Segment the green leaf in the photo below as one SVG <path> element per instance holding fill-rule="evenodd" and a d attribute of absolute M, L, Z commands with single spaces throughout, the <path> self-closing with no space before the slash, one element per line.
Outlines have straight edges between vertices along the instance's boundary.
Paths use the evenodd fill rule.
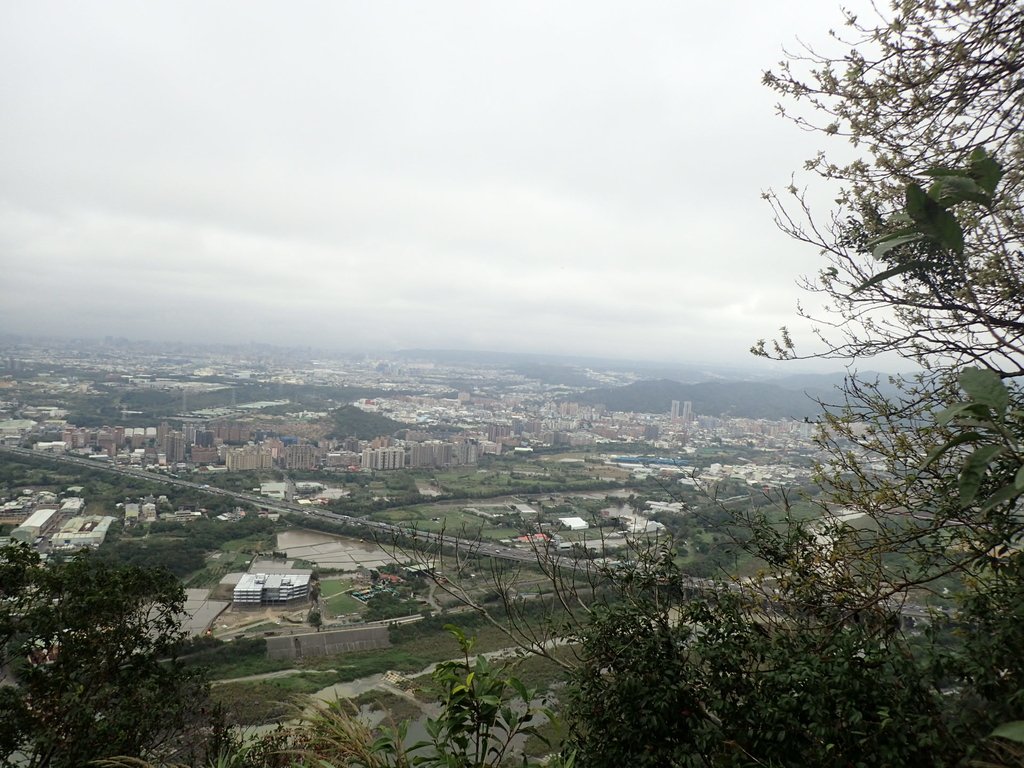
<path fill-rule="evenodd" d="M 510 677 L 508 681 L 509 685 L 515 690 L 518 695 L 524 702 L 529 703 L 531 697 L 524 684 L 516 677 Z"/>
<path fill-rule="evenodd" d="M 1001 738 L 1022 743 L 1024 743 L 1024 721 L 1012 721 L 999 726 L 991 734 L 992 737 Z"/>
<path fill-rule="evenodd" d="M 1001 416 L 1005 413 L 1009 403 L 1009 394 L 998 374 L 990 370 L 978 368 L 966 368 L 959 374 L 958 381 L 963 390 L 976 402 L 989 406 Z"/>
<path fill-rule="evenodd" d="M 1002 488 L 994 493 L 986 500 L 981 509 L 982 514 L 987 512 L 1000 504 L 1010 500 L 1020 495 L 1021 491 L 1013 483 Z"/>
<path fill-rule="evenodd" d="M 910 222 L 912 226 L 906 226 L 884 234 L 875 237 L 867 241 L 867 246 L 873 247 L 890 240 L 908 235 L 919 234 L 918 228 Z M 908 217 L 902 217 L 905 219 Z"/>
<path fill-rule="evenodd" d="M 954 176 L 963 176 L 964 172 L 963 169 L 956 169 L 941 167 L 937 166 L 926 170 L 921 173 L 923 175 L 935 178 L 935 177 Z"/>
<path fill-rule="evenodd" d="M 395 749 L 396 749 L 393 737 L 389 735 L 380 736 L 370 747 L 370 751 L 374 753 L 384 753 L 389 754 L 394 753 Z"/>
<path fill-rule="evenodd" d="M 961 226 L 953 214 L 941 208 L 937 207 L 929 213 L 932 238 L 943 247 L 959 254 L 963 252 L 964 246 L 964 236 Z"/>
<path fill-rule="evenodd" d="M 926 234 L 930 234 L 933 240 L 948 251 L 952 251 L 956 253 L 964 253 L 964 230 L 954 216 L 946 210 L 937 206 L 929 209 L 929 220 Z"/>
<path fill-rule="evenodd" d="M 935 418 L 936 424 L 942 426 L 947 424 L 962 414 L 967 413 L 983 418 L 990 415 L 988 407 L 981 403 L 969 402 L 962 402 L 949 407 L 938 413 Z"/>
<path fill-rule="evenodd" d="M 928 220 L 928 206 L 929 202 L 935 203 L 930 200 L 924 190 L 917 183 L 912 183 L 907 186 L 905 193 L 906 210 L 908 214 L 915 223 L 920 225 Z"/>
<path fill-rule="evenodd" d="M 986 445 L 975 450 L 965 462 L 960 472 L 958 485 L 959 489 L 960 503 L 964 506 L 969 505 L 976 497 L 990 462 L 1005 450 L 1002 446 L 994 445 Z"/>
<path fill-rule="evenodd" d="M 919 268 L 925 268 L 928 266 L 926 262 L 918 261 L 913 261 L 889 269 L 877 274 L 864 283 L 853 290 L 852 293 L 856 293 L 881 282 L 893 276 Z"/>
<path fill-rule="evenodd" d="M 920 470 L 924 470 L 943 454 L 954 447 L 961 444 L 978 440 L 983 439 L 982 434 L 975 432 L 969 432 L 958 435 L 943 445 L 937 447 L 931 451 L 919 468 Z"/>
<path fill-rule="evenodd" d="M 910 243 L 919 241 L 923 239 L 923 235 L 919 233 L 914 233 L 891 238 L 881 241 L 878 245 L 873 248 L 872 253 L 876 259 L 880 259 L 894 249 Z"/>
<path fill-rule="evenodd" d="M 991 195 L 981 188 L 975 180 L 965 175 L 946 175 L 936 180 L 929 189 L 928 196 L 937 201 L 940 206 L 947 207 L 968 201 L 991 207 L 992 200 Z"/>
<path fill-rule="evenodd" d="M 985 192 L 994 197 L 996 187 L 1003 175 L 1002 166 L 989 155 L 983 147 L 978 147 L 970 154 L 970 175 Z"/>
<path fill-rule="evenodd" d="M 909 184 L 906 191 L 906 210 L 921 232 L 944 248 L 961 254 L 964 246 L 963 233 L 959 223 L 954 216 L 939 205 L 937 201 L 928 196 L 918 184 Z"/>

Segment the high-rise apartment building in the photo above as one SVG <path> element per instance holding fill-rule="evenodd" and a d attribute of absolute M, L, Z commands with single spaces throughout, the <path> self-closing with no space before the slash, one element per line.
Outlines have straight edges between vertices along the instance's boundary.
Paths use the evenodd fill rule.
<path fill-rule="evenodd" d="M 186 442 L 184 434 L 178 431 L 169 431 L 164 437 L 162 446 L 166 459 L 167 463 L 172 464 L 184 462 L 186 455 Z"/>
<path fill-rule="evenodd" d="M 404 448 L 396 446 L 395 447 L 367 448 L 362 452 L 361 465 L 362 469 L 384 470 L 401 469 L 405 467 L 406 452 Z"/>
<path fill-rule="evenodd" d="M 225 458 L 225 464 L 228 471 L 252 471 L 272 468 L 273 461 L 270 451 L 256 446 L 244 446 L 239 448 L 233 448 L 226 451 Z"/>
<path fill-rule="evenodd" d="M 317 447 L 310 444 L 286 445 L 283 450 L 283 462 L 285 469 L 311 470 L 316 469 L 319 465 L 319 460 L 320 456 Z"/>
<path fill-rule="evenodd" d="M 693 422 L 693 410 L 691 401 L 685 401 L 683 404 L 681 418 L 684 424 L 688 426 Z"/>

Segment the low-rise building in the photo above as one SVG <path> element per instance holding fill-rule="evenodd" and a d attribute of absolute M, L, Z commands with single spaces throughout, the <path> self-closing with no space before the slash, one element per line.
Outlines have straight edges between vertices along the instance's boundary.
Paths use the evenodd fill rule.
<path fill-rule="evenodd" d="M 65 524 L 58 533 L 54 534 L 52 541 L 53 546 L 58 548 L 62 547 L 73 548 L 87 547 L 94 548 L 102 544 L 107 534 L 109 528 L 116 518 L 109 516 L 101 516 L 92 515 L 81 517 L 74 517 Z"/>
<path fill-rule="evenodd" d="M 261 495 L 274 499 L 284 501 L 292 501 L 294 494 L 294 488 L 289 481 L 283 482 L 271 482 L 261 483 L 260 490 Z"/>
<path fill-rule="evenodd" d="M 45 531 L 56 514 L 56 509 L 39 509 L 32 514 L 21 524 L 11 532 L 11 538 L 17 541 L 25 543 L 31 543 Z"/>
<path fill-rule="evenodd" d="M 85 509 L 85 500 L 80 497 L 68 497 L 61 503 L 60 511 L 62 515 L 68 515 L 74 517 L 79 515 Z"/>
<path fill-rule="evenodd" d="M 233 590 L 233 603 L 243 605 L 279 604 L 308 599 L 310 579 L 310 574 L 296 574 L 292 573 L 280 574 L 248 573 L 243 575 Z"/>
<path fill-rule="evenodd" d="M 566 517 L 562 518 L 559 518 L 559 522 L 566 528 L 571 531 L 585 530 L 589 528 L 589 524 L 586 521 L 579 517 Z"/>

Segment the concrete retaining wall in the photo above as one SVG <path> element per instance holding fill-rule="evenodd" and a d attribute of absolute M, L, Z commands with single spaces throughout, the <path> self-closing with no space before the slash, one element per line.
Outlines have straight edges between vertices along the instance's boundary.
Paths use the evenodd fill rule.
<path fill-rule="evenodd" d="M 315 632 L 296 635 L 271 637 L 266 638 L 269 659 L 287 658 L 291 659 L 389 647 L 390 643 L 387 626 L 367 626 L 349 629 Z"/>

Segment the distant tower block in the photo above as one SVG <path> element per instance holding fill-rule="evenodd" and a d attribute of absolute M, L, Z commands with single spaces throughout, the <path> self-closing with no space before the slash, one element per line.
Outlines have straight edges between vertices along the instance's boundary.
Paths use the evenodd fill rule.
<path fill-rule="evenodd" d="M 671 402 L 670 417 L 674 420 L 678 420 L 680 416 L 680 401 L 676 400 L 672 400 Z"/>
<path fill-rule="evenodd" d="M 689 425 L 693 422 L 693 410 L 691 401 L 685 401 L 683 405 L 681 417 L 684 424 Z"/>

